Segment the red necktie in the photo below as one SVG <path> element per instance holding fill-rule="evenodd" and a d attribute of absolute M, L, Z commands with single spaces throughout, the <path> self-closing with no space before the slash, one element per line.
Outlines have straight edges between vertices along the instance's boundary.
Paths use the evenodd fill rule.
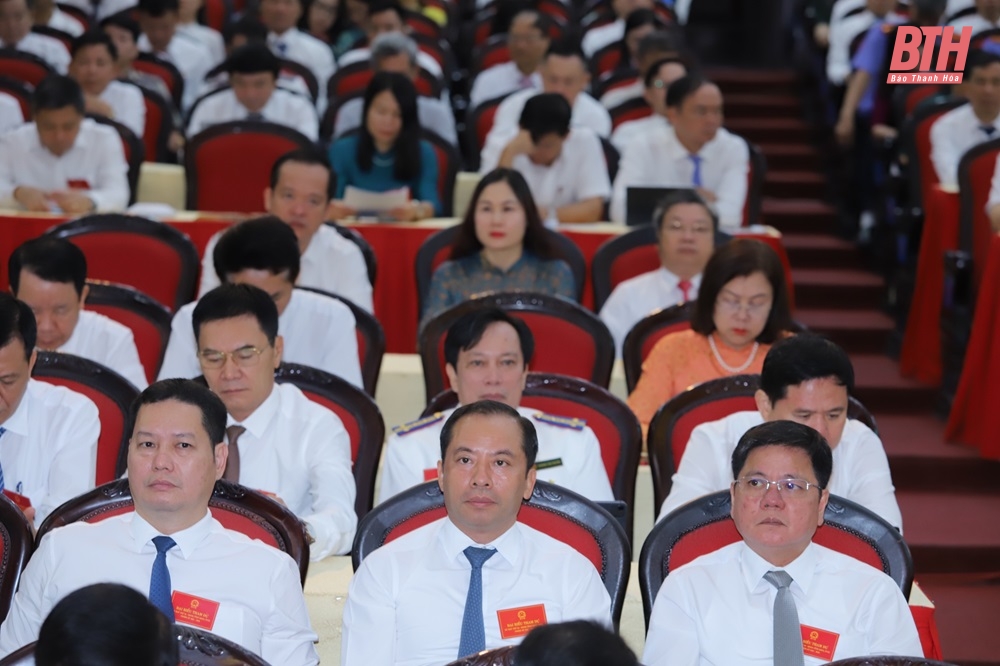
<path fill-rule="evenodd" d="M 687 303 L 690 299 L 690 291 L 692 284 L 690 280 L 686 279 L 681 279 L 678 284 L 678 288 L 681 290 L 683 297 L 682 303 Z"/>

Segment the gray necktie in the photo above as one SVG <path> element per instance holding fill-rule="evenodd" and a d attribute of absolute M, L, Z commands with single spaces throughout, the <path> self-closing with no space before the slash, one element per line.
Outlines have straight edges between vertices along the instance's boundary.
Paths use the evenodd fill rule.
<path fill-rule="evenodd" d="M 791 576 L 784 571 L 768 571 L 763 578 L 778 589 L 773 608 L 773 638 L 774 666 L 803 666 L 804 658 L 800 626 L 794 599 L 789 587 L 792 582 Z"/>

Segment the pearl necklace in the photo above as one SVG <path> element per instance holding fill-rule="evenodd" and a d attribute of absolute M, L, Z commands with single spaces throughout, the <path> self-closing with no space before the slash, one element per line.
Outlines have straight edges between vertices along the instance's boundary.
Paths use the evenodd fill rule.
<path fill-rule="evenodd" d="M 758 342 L 754 342 L 752 349 L 748 358 L 742 365 L 735 367 L 728 365 L 723 359 L 716 345 L 713 334 L 708 335 L 709 344 L 715 358 L 719 365 L 730 374 L 739 374 L 746 370 L 753 362 L 755 358 L 760 346 Z"/>

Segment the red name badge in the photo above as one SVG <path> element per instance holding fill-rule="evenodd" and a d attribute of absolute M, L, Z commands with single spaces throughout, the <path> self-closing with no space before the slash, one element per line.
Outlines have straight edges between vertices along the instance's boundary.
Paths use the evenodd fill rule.
<path fill-rule="evenodd" d="M 804 655 L 819 658 L 828 661 L 832 661 L 839 638 L 839 634 L 800 624 Z"/>
<path fill-rule="evenodd" d="M 88 181 L 84 179 L 69 179 L 67 182 L 67 187 L 72 190 L 87 190 L 91 189 Z"/>
<path fill-rule="evenodd" d="M 546 614 L 543 604 L 535 605 L 497 611 L 500 632 L 502 639 L 507 639 L 524 636 L 536 627 L 547 624 Z"/>
<path fill-rule="evenodd" d="M 437 479 L 438 475 L 438 471 L 436 467 L 423 470 L 423 477 L 425 482 Z"/>
<path fill-rule="evenodd" d="M 172 601 L 176 622 L 208 630 L 213 627 L 220 604 L 218 602 L 174 590 L 172 594 Z"/>
<path fill-rule="evenodd" d="M 4 488 L 3 493 L 6 496 L 22 510 L 32 507 L 31 501 L 28 497 Z"/>

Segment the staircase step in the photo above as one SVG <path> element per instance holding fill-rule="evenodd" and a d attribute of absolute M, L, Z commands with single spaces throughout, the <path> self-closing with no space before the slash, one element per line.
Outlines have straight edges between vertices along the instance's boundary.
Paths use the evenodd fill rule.
<path fill-rule="evenodd" d="M 765 196 L 762 201 L 762 215 L 764 223 L 774 227 L 783 233 L 813 233 L 832 234 L 837 230 L 837 215 L 834 207 L 822 201 L 807 199 L 778 199 Z"/>
<path fill-rule="evenodd" d="M 800 119 L 774 118 L 733 118 L 725 120 L 725 128 L 755 144 L 769 143 L 784 144 L 809 144 L 815 137 L 816 131 L 810 124 Z"/>
<path fill-rule="evenodd" d="M 951 663 L 967 666 L 1000 666 L 1000 634 L 997 630 L 996 618 L 1000 616 L 1000 576 L 993 575 L 943 574 L 921 574 L 918 579 L 919 586 L 935 606 L 934 615 L 939 634 L 944 659 Z"/>
<path fill-rule="evenodd" d="M 897 491 L 896 495 L 903 518 L 904 536 L 913 556 L 917 577 L 924 573 L 1000 573 L 1000 522 L 996 518 L 1000 513 L 1000 494 L 968 493 L 946 493 L 932 487 L 921 491 Z"/>
<path fill-rule="evenodd" d="M 826 196 L 828 189 L 827 179 L 822 172 L 794 170 L 773 170 L 769 167 L 765 176 L 763 190 L 764 196 L 777 198 L 794 199 L 804 198 L 821 199 Z"/>
<path fill-rule="evenodd" d="M 775 117 L 798 119 L 802 117 L 803 113 L 801 98 L 793 94 L 757 94 L 735 93 L 724 96 L 725 112 L 727 118 L 777 118 Z"/>
<path fill-rule="evenodd" d="M 792 267 L 827 268 L 861 268 L 863 264 L 862 257 L 855 244 L 830 235 L 799 233 L 791 233 L 782 235 L 782 242 Z"/>
<path fill-rule="evenodd" d="M 797 94 L 801 86 L 798 74 L 792 69 L 777 69 L 753 70 L 731 67 L 712 67 L 705 70 L 706 77 L 717 84 L 725 95 L 736 94 L 770 94 L 774 93 Z"/>
<path fill-rule="evenodd" d="M 809 171 L 822 169 L 824 165 L 824 155 L 813 146 L 806 144 L 767 143 L 759 146 L 766 159 L 768 169 L 793 170 Z"/>
<path fill-rule="evenodd" d="M 898 363 L 890 358 L 880 354 L 850 354 L 855 372 L 855 395 L 872 413 L 915 414 L 931 414 L 935 406 L 938 389 L 900 376 Z"/>
<path fill-rule="evenodd" d="M 890 336 L 895 328 L 895 322 L 892 318 L 877 310 L 848 310 L 804 309 L 798 308 L 794 314 L 796 320 L 805 325 L 811 330 L 828 338 L 842 347 L 850 353 L 867 354 L 882 354 L 887 348 Z"/>
<path fill-rule="evenodd" d="M 850 269 L 794 268 L 791 272 L 795 291 L 795 303 L 800 308 L 835 308 L 839 309 L 880 308 L 884 299 L 885 285 L 883 278 L 874 273 L 863 270 Z"/>

